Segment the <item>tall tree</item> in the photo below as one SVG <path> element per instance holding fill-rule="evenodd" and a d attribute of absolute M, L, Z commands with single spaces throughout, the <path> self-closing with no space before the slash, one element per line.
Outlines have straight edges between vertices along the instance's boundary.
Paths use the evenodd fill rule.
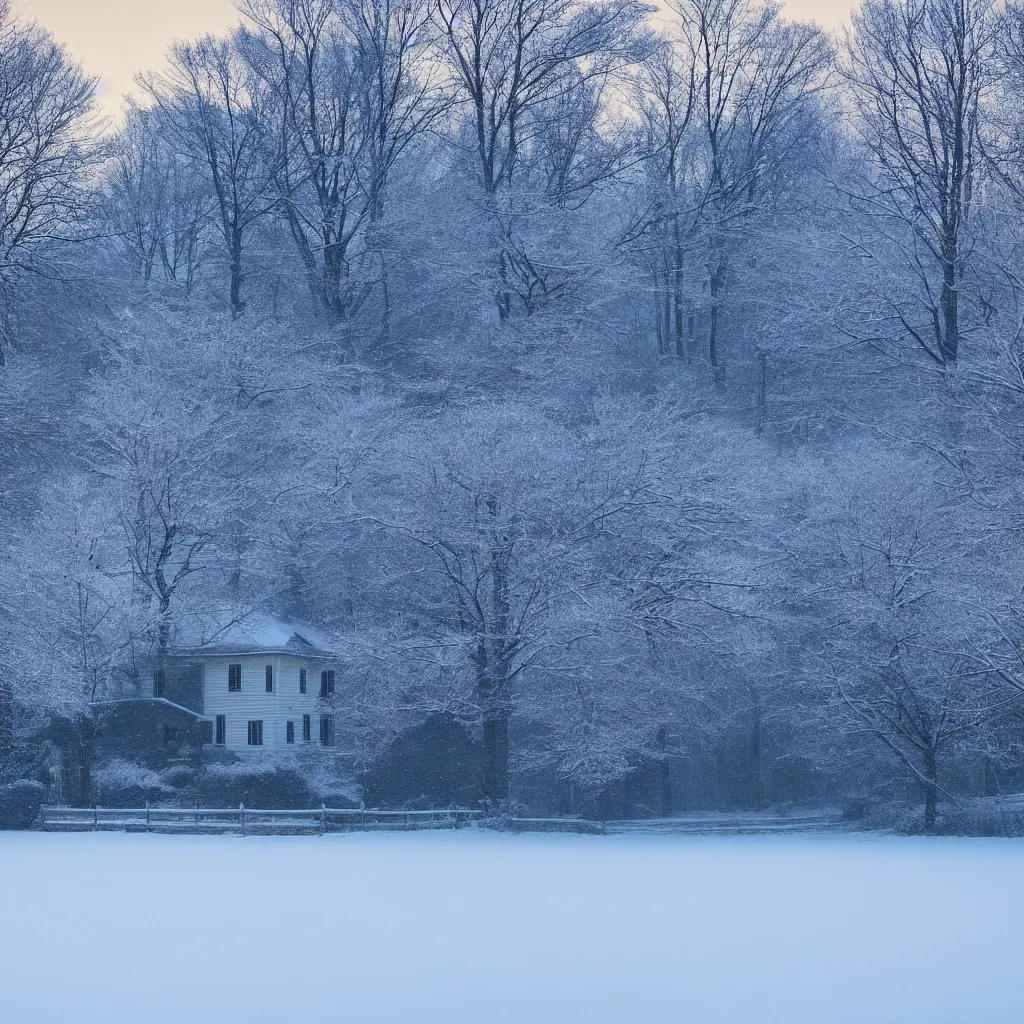
<path fill-rule="evenodd" d="M 531 313 L 539 296 L 553 291 L 545 276 L 545 269 L 519 235 L 522 222 L 544 217 L 520 187 L 519 179 L 530 163 L 531 149 L 559 120 L 563 125 L 591 99 L 590 90 L 613 73 L 641 59 L 648 45 L 640 29 L 646 9 L 636 1 L 582 3 L 578 0 L 435 0 L 434 10 L 441 37 L 441 54 L 458 95 L 469 109 L 466 128 L 485 214 L 493 221 L 498 238 L 495 297 L 501 320 L 508 320 L 518 305 Z M 546 187 L 566 179 L 547 176 Z"/>
<path fill-rule="evenodd" d="M 915 309 L 895 298 L 888 301 L 890 314 L 929 358 L 944 367 L 957 362 L 965 329 L 964 293 L 975 239 L 977 190 L 983 174 L 982 152 L 986 128 L 985 103 L 996 70 L 994 0 L 868 0 L 853 19 L 845 71 L 855 106 L 861 136 L 870 156 L 869 179 L 858 198 L 918 284 Z"/>
<path fill-rule="evenodd" d="M 205 169 L 215 199 L 216 217 L 228 268 L 230 309 L 237 318 L 244 312 L 245 250 L 255 224 L 277 204 L 272 184 L 275 172 L 273 145 L 268 137 L 266 108 L 269 102 L 265 84 L 239 50 L 240 37 L 222 41 L 208 36 L 195 43 L 178 43 L 172 48 L 168 70 L 163 74 L 143 76 L 141 82 L 164 114 L 164 125 L 186 158 Z"/>
<path fill-rule="evenodd" d="M 699 132 L 703 173 L 691 200 L 703 238 L 707 264 L 708 356 L 713 367 L 719 364 L 720 319 L 730 271 L 730 243 L 739 235 L 767 193 L 780 166 L 810 142 L 804 131 L 807 112 L 826 82 L 833 56 L 829 40 L 817 26 L 782 20 L 779 5 L 758 0 L 674 0 L 672 5 L 681 20 L 682 44 L 694 78 L 694 124 Z"/>
<path fill-rule="evenodd" d="M 62 243 L 77 234 L 85 221 L 86 179 L 97 152 L 92 140 L 92 120 L 95 80 L 86 76 L 49 34 L 34 23 L 12 20 L 8 0 L 0 3 L 0 284 L 5 288 L 26 272 L 52 272 Z M 5 360 L 6 308 L 0 327 L 0 365 Z"/>

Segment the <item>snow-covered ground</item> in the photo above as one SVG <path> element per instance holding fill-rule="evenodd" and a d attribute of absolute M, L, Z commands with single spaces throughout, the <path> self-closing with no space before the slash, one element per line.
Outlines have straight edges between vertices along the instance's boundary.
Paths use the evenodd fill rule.
<path fill-rule="evenodd" d="M 521 836 L 461 833 L 264 838 L 0 833 L 0 1020 L 14 1024 L 124 1024 L 350 1022 L 354 1024 L 663 1024 L 831 1024 L 1016 1024 L 1024 1020 L 1024 841 L 908 840 L 852 836 L 740 838 Z"/>

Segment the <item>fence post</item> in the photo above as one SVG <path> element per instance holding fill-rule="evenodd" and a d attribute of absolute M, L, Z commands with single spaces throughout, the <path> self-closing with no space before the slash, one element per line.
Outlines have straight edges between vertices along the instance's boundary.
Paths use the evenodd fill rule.
<path fill-rule="evenodd" d="M 98 805 L 94 805 L 94 830 L 98 829 L 98 824 L 99 816 L 98 814 L 99 810 Z"/>
<path fill-rule="evenodd" d="M 322 802 L 321 807 L 321 831 L 322 833 L 326 831 L 326 810 L 325 803 Z"/>
<path fill-rule="evenodd" d="M 150 805 L 147 799 L 146 804 L 145 826 L 147 833 L 150 829 Z"/>
<path fill-rule="evenodd" d="M 244 803 L 240 803 L 239 809 L 240 813 L 240 825 L 241 833 L 244 837 L 245 833 L 245 810 Z"/>
<path fill-rule="evenodd" d="M 197 835 L 199 832 L 199 809 L 197 804 L 195 807 L 195 829 Z"/>

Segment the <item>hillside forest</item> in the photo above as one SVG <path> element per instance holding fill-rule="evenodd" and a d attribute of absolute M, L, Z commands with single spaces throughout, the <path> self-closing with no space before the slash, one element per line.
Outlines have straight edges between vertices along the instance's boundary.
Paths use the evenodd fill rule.
<path fill-rule="evenodd" d="M 755 0 L 432 0 L 240 0 L 234 33 L 177 42 L 116 119 L 98 113 L 95 82 L 43 28 L 0 8 L 0 758 L 7 781 L 25 774 L 54 728 L 85 732 L 93 702 L 136 694 L 145 668 L 217 615 L 258 609 L 317 626 L 337 639 L 339 754 L 358 778 L 413 729 L 458 727 L 481 752 L 480 798 L 490 807 L 635 815 L 707 809 L 906 804 L 926 827 L 966 799 L 1024 788 L 1024 5 L 986 0 L 866 0 L 839 36 Z"/>

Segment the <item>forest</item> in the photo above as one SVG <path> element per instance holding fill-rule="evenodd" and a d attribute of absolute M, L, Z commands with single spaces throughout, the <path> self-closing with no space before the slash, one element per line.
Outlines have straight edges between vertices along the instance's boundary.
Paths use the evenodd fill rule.
<path fill-rule="evenodd" d="M 465 0 L 241 0 L 233 34 L 177 42 L 116 119 L 100 116 L 94 79 L 39 25 L 0 9 L 0 776 L 23 777 L 52 725 L 84 730 L 94 701 L 139 693 L 140 672 L 217 609 L 264 609 L 314 625 L 338 638 L 338 729 L 352 773 L 366 772 L 407 731 L 441 719 L 459 725 L 483 751 L 480 795 L 488 807 L 634 815 L 794 805 L 906 808 L 926 829 L 973 797 L 1024 790 L 1024 3 L 989 0 L 865 0 L 842 35 L 786 19 L 779 4 L 754 0 Z"/>

